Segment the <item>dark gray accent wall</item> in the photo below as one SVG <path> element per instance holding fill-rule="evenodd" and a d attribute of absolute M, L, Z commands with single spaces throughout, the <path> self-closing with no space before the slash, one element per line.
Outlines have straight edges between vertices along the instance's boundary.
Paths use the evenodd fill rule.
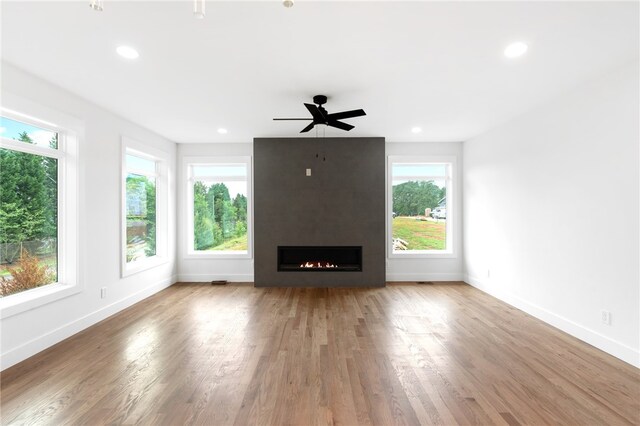
<path fill-rule="evenodd" d="M 367 287 L 385 286 L 385 138 L 255 138 L 254 143 L 254 278 L 257 287 Z M 363 246 L 363 270 L 359 272 L 277 272 L 277 248 L 279 246 Z M 311 176 L 306 176 L 306 169 L 311 169 Z"/>

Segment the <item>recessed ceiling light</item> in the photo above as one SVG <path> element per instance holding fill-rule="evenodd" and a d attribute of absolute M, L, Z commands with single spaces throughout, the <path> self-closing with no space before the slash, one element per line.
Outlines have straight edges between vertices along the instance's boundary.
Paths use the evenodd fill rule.
<path fill-rule="evenodd" d="M 220 128 L 217 130 L 219 134 L 226 134 L 228 133 L 227 129 L 223 128 Z"/>
<path fill-rule="evenodd" d="M 419 127 L 413 127 L 411 130 L 412 133 L 416 134 L 422 132 L 422 129 Z"/>
<path fill-rule="evenodd" d="M 515 42 L 510 44 L 506 47 L 504 51 L 504 55 L 508 58 L 515 58 L 523 55 L 528 49 L 528 45 L 522 42 Z"/>
<path fill-rule="evenodd" d="M 139 57 L 139 54 L 136 49 L 133 48 L 129 46 L 119 46 L 116 50 L 119 55 L 127 59 L 135 59 Z"/>

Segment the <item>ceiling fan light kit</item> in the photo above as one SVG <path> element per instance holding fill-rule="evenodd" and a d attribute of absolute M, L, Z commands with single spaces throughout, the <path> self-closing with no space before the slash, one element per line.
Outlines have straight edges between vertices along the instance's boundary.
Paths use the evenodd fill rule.
<path fill-rule="evenodd" d="M 104 0 L 91 0 L 89 4 L 89 7 L 94 10 L 97 11 L 103 11 L 104 6 L 103 1 Z"/>
<path fill-rule="evenodd" d="M 324 125 L 348 131 L 354 128 L 354 126 L 340 121 L 340 120 L 362 116 L 366 115 L 365 111 L 361 109 L 340 112 L 329 114 L 323 106 L 328 100 L 327 96 L 323 95 L 317 95 L 312 98 L 314 103 L 315 104 L 303 103 L 311 115 L 311 118 L 274 118 L 275 121 L 298 120 L 313 120 L 310 124 L 303 129 L 300 133 L 305 133 L 310 131 L 317 125 Z"/>
<path fill-rule="evenodd" d="M 196 19 L 203 19 L 205 16 L 205 0 L 194 0 L 194 8 L 193 13 Z"/>
<path fill-rule="evenodd" d="M 193 15 L 194 13 L 195 18 L 199 19 L 203 19 L 205 16 L 205 0 L 194 0 Z M 90 0 L 89 7 L 94 10 L 102 12 L 104 9 L 104 0 Z M 293 4 L 293 0 L 289 0 L 285 0 L 285 6 L 290 8 Z M 289 1 L 291 4 L 287 6 L 287 1 Z"/>

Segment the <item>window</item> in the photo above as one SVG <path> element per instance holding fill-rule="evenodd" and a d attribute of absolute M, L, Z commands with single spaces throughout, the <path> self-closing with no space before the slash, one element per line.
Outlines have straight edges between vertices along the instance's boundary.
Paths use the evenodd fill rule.
<path fill-rule="evenodd" d="M 165 226 L 166 220 L 166 161 L 162 153 L 148 154 L 149 149 L 138 143 L 124 138 L 123 194 L 123 276 L 166 262 L 164 237 L 166 238 Z"/>
<path fill-rule="evenodd" d="M 3 92 L 0 121 L 0 318 L 6 318 L 80 292 L 82 288 L 78 280 L 80 266 L 78 260 L 78 176 L 77 172 L 79 135 L 83 133 L 83 123 L 75 118 L 9 92 Z"/>
<path fill-rule="evenodd" d="M 250 157 L 235 157 L 234 158 L 200 159 L 192 161 L 186 160 L 186 169 L 188 174 L 189 236 L 188 247 L 189 254 L 200 255 L 250 257 L 250 251 L 251 203 L 250 190 Z"/>
<path fill-rule="evenodd" d="M 389 210 L 388 215 L 390 223 L 389 247 L 390 257 L 396 257 L 410 255 L 453 255 L 452 238 L 452 170 L 455 164 L 451 158 L 447 160 L 422 158 L 389 157 Z"/>
<path fill-rule="evenodd" d="M 156 161 L 150 160 L 130 154 L 126 154 L 127 171 L 126 184 L 126 263 L 134 262 L 156 255 Z"/>
<path fill-rule="evenodd" d="M 35 288 L 58 282 L 59 225 L 58 220 L 59 164 L 65 154 L 58 149 L 59 135 L 57 131 L 43 128 L 6 117 L 0 117 L 0 126 L 2 141 L 0 149 L 0 297 L 4 297 Z"/>

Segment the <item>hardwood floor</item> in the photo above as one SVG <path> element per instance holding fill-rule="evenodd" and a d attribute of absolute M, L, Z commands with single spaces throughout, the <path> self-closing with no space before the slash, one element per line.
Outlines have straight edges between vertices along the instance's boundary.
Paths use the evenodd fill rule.
<path fill-rule="evenodd" d="M 380 289 L 257 289 L 250 285 L 213 286 L 201 284 L 178 284 L 1 373 L 2 424 L 205 424 L 209 425 L 422 424 L 554 424 L 607 425 L 640 423 L 640 371 L 565 334 L 465 284 L 396 284 Z"/>

